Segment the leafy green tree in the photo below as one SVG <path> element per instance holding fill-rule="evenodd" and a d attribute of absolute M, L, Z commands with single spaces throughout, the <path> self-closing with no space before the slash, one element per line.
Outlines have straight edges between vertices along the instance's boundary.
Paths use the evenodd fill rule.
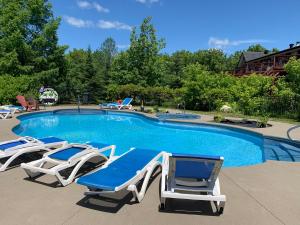
<path fill-rule="evenodd" d="M 247 51 L 252 52 L 265 52 L 267 49 L 263 46 L 260 44 L 254 44 L 256 45 L 252 45 L 248 47 Z"/>
<path fill-rule="evenodd" d="M 227 57 L 227 70 L 230 71 L 234 71 L 234 70 L 237 66 L 240 59 L 241 55 L 243 51 L 237 51 Z"/>
<path fill-rule="evenodd" d="M 166 78 L 168 81 L 169 86 L 173 88 L 178 88 L 182 87 L 183 81 L 183 71 L 185 67 L 194 62 L 194 54 L 188 51 L 182 50 L 183 51 L 178 51 L 172 54 L 169 58 L 168 62 L 164 62 L 169 64 L 165 65 L 167 66 L 167 74 L 165 75 L 169 75 Z"/>
<path fill-rule="evenodd" d="M 286 77 L 287 81 L 291 83 L 292 87 L 294 87 L 298 94 L 300 94 L 300 59 L 297 59 L 294 57 L 293 56 L 285 66 L 285 70 L 287 71 L 287 75 Z"/>
<path fill-rule="evenodd" d="M 96 74 L 96 71 L 93 64 L 92 50 L 91 49 L 89 45 L 87 52 L 87 55 L 85 65 L 85 74 L 84 78 L 85 82 L 84 81 L 86 88 L 85 86 L 85 91 L 90 94 L 92 95 L 96 86 L 96 82 L 95 78 Z"/>
<path fill-rule="evenodd" d="M 133 69 L 134 70 L 129 69 L 130 67 L 129 55 L 128 51 L 126 51 L 119 53 L 114 59 L 112 65 L 110 78 L 110 83 L 113 84 L 123 85 L 131 83 L 133 84 L 137 84 L 140 82 L 135 75 L 135 70 Z"/>
<path fill-rule="evenodd" d="M 103 57 L 104 69 L 105 67 L 104 74 L 104 79 L 105 81 L 109 81 L 110 77 L 109 78 L 109 74 L 111 67 L 113 59 L 117 53 L 117 50 L 116 43 L 113 38 L 109 37 L 111 38 L 107 38 L 102 44 L 100 49 L 102 53 Z"/>
<path fill-rule="evenodd" d="M 227 67 L 226 62 L 226 56 L 222 50 L 214 49 L 211 49 L 207 50 L 201 50 L 195 53 L 195 62 L 196 62 L 202 65 L 206 66 L 209 71 L 217 72 L 221 72 L 226 70 Z"/>
<path fill-rule="evenodd" d="M 135 77 L 136 82 L 144 86 L 148 85 L 152 86 L 157 84 L 160 79 L 161 73 L 158 61 L 159 57 L 159 52 L 165 47 L 165 43 L 163 39 L 157 39 L 155 27 L 151 23 L 151 17 L 147 17 L 143 22 L 140 27 L 139 31 L 135 28 L 132 30 L 130 39 L 131 43 L 128 52 L 128 57 L 129 61 L 128 64 L 129 68 L 128 69 Z"/>
<path fill-rule="evenodd" d="M 85 66 L 87 59 L 87 53 L 85 50 L 81 49 L 75 49 L 66 54 L 67 68 L 67 73 L 66 78 L 63 83 L 65 87 L 66 92 L 65 90 L 66 99 L 69 101 L 76 101 L 77 95 L 85 92 L 85 80 L 86 82 L 85 75 L 85 70 L 86 66 Z"/>
<path fill-rule="evenodd" d="M 61 19 L 53 17 L 51 5 L 48 1 L 42 0 L 0 0 L 0 54 L 0 74 L 7 74 L 17 76 L 22 74 L 33 75 L 39 79 L 41 83 L 47 86 L 52 86 L 57 89 L 63 94 L 64 90 L 60 89 L 61 82 L 65 79 L 66 69 L 64 54 L 66 47 L 58 45 L 57 30 Z"/>

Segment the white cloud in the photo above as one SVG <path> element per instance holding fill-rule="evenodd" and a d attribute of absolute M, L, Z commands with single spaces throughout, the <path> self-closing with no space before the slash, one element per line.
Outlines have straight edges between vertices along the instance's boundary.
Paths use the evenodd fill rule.
<path fill-rule="evenodd" d="M 126 49 L 130 47 L 130 45 L 128 44 L 123 44 L 125 45 L 119 44 L 121 45 L 117 45 L 117 48 L 122 49 Z"/>
<path fill-rule="evenodd" d="M 77 1 L 77 4 L 80 8 L 85 9 L 94 9 L 98 11 L 99 12 L 101 12 L 108 13 L 109 11 L 110 10 L 102 6 L 98 3 L 97 2 L 83 1 Z"/>
<path fill-rule="evenodd" d="M 97 27 L 103 29 L 109 29 L 126 30 L 132 30 L 132 27 L 131 26 L 121 22 L 117 21 L 111 21 L 103 20 L 99 20 L 97 24 Z"/>
<path fill-rule="evenodd" d="M 130 25 L 117 21 L 115 21 L 99 20 L 97 23 L 93 21 L 87 20 L 82 19 L 69 16 L 63 16 L 64 20 L 70 25 L 79 28 L 89 28 L 93 27 L 94 28 L 107 29 L 126 30 L 132 30 L 132 28 Z"/>
<path fill-rule="evenodd" d="M 226 39 L 228 38 L 223 39 L 212 37 L 210 37 L 208 42 L 209 46 L 213 47 L 214 48 L 223 49 L 227 47 L 234 46 L 236 46 L 244 44 L 250 44 L 267 43 L 271 43 L 274 41 L 261 39 L 257 39 L 239 40 L 232 40 Z"/>
<path fill-rule="evenodd" d="M 157 3 L 161 0 L 136 0 L 136 2 L 138 2 L 142 4 L 148 4 Z"/>
<path fill-rule="evenodd" d="M 77 18 L 69 16 L 64 16 L 65 21 L 69 24 L 76 27 L 80 28 L 89 27 L 93 26 L 93 22 L 88 20 L 84 20 Z"/>

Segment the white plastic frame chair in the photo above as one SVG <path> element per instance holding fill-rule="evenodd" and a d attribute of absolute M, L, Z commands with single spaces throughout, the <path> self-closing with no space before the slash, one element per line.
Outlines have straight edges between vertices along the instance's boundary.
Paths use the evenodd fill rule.
<path fill-rule="evenodd" d="M 161 167 L 161 163 L 159 159 L 163 156 L 163 152 L 155 152 L 151 158 L 143 167 L 136 170 L 135 173 L 128 177 L 126 181 L 112 187 L 106 189 L 101 187 L 101 180 L 100 183 L 98 178 L 94 181 L 98 181 L 100 185 L 96 188 L 94 184 L 92 188 L 86 181 L 86 177 L 94 176 L 94 174 L 99 174 L 100 177 L 103 170 L 108 170 L 114 165 L 113 171 L 119 171 L 118 176 L 126 175 L 127 172 L 125 168 L 116 166 L 119 160 L 123 160 L 123 158 L 134 151 L 139 151 L 139 149 L 132 148 L 130 150 L 103 167 L 96 171 L 90 174 L 77 179 L 76 178 L 76 183 L 87 186 L 89 190 L 84 193 L 86 196 L 101 195 L 107 193 L 114 193 L 123 190 L 127 190 L 132 192 L 135 200 L 141 202 L 144 197 L 151 177 L 153 173 L 156 168 Z M 137 184 L 142 180 L 143 180 L 140 191 L 139 192 L 137 188 Z M 111 179 L 117 179 L 117 177 L 111 177 Z M 128 162 L 131 162 L 131 159 L 128 159 Z M 149 151 L 148 149 L 144 151 Z"/>
<path fill-rule="evenodd" d="M 217 157 L 185 156 L 187 157 L 182 156 L 178 158 L 174 157 L 169 153 L 165 153 L 163 158 L 162 169 L 162 174 L 160 196 L 160 209 L 163 210 L 166 208 L 166 199 L 169 198 L 179 199 L 196 200 L 209 201 L 214 202 L 215 205 L 219 214 L 222 214 L 224 210 L 226 200 L 226 196 L 220 193 L 220 185 L 218 175 L 220 171 L 224 158 L 222 157 Z M 211 173 L 208 179 L 199 180 L 182 179 L 178 179 L 175 177 L 176 169 L 176 161 L 179 160 L 198 162 L 213 163 L 215 164 Z"/>
<path fill-rule="evenodd" d="M 34 178 L 42 174 L 46 174 L 50 175 L 55 176 L 60 183 L 64 186 L 71 184 L 74 180 L 77 173 L 84 164 L 90 160 L 96 157 L 101 158 L 105 161 L 104 165 L 112 160 L 114 155 L 116 146 L 112 145 L 99 149 L 95 148 L 90 145 L 84 144 L 68 144 L 68 145 L 51 152 L 45 154 L 42 159 L 34 161 L 29 163 L 24 163 L 20 165 L 25 171 L 30 178 Z M 72 156 L 66 160 L 62 160 L 51 158 L 51 155 L 71 148 L 73 147 L 86 148 L 78 153 Z M 68 177 L 64 178 L 60 173 L 61 171 L 73 167 L 72 171 Z M 110 150 L 110 155 L 108 157 L 102 153 L 108 150 Z M 47 163 L 53 165 L 55 165 L 50 168 L 43 168 Z"/>
<path fill-rule="evenodd" d="M 101 104 L 99 105 L 101 109 L 103 108 L 107 108 L 111 109 L 115 108 L 119 110 L 123 109 L 124 108 L 131 110 L 132 109 L 132 105 L 130 104 L 133 100 L 133 98 L 125 98 L 122 102 L 121 104 L 117 103 L 111 103 Z"/>
<path fill-rule="evenodd" d="M 22 144 L 11 147 L 4 150 L 0 150 L 0 159 L 3 159 L 8 158 L 2 165 L 0 162 L 0 172 L 2 172 L 6 170 L 11 164 L 14 160 L 21 156 L 25 154 L 43 151 L 50 151 L 54 148 L 65 146 L 67 143 L 66 141 L 58 139 L 56 142 L 52 142 L 46 143 L 42 142 L 43 139 L 37 139 L 27 136 L 25 136 L 17 139 L 3 142 L 0 143 L 0 146 L 20 141 L 24 142 L 24 144 Z"/>
<path fill-rule="evenodd" d="M 10 109 L 0 109 L 0 119 L 6 119 L 10 117 L 12 118 L 16 111 L 16 109 L 12 109 L 14 108 Z"/>

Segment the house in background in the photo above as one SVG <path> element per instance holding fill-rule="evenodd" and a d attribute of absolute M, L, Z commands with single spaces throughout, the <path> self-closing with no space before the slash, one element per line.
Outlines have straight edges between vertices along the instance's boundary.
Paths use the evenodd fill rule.
<path fill-rule="evenodd" d="M 286 74 L 285 69 L 284 71 L 284 66 L 289 60 L 292 57 L 300 58 L 300 41 L 295 44 L 290 44 L 290 48 L 277 52 L 269 54 L 266 52 L 246 52 L 242 53 L 238 64 L 233 75 L 240 76 L 246 75 L 254 73 L 266 75 L 271 76 L 282 76 Z"/>

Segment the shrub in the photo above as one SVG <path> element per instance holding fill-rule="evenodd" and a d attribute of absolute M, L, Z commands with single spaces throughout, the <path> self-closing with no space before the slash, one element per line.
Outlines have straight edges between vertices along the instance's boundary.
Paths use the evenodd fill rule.
<path fill-rule="evenodd" d="M 225 117 L 219 114 L 214 116 L 214 121 L 218 123 L 220 123 L 225 120 Z"/>
<path fill-rule="evenodd" d="M 256 124 L 257 127 L 259 128 L 263 128 L 267 127 L 269 119 L 269 117 L 267 116 L 263 116 L 259 118 Z"/>
<path fill-rule="evenodd" d="M 157 105 L 153 107 L 153 109 L 156 113 L 160 112 L 159 105 L 158 107 Z"/>
<path fill-rule="evenodd" d="M 38 93 L 39 84 L 37 83 L 35 79 L 29 76 L 22 75 L 22 76 L 15 77 L 8 75 L 0 75 L 0 104 L 15 104 L 16 102 L 16 96 L 19 95 L 23 95 L 27 97 L 33 97 L 31 96 L 37 97 Z"/>

